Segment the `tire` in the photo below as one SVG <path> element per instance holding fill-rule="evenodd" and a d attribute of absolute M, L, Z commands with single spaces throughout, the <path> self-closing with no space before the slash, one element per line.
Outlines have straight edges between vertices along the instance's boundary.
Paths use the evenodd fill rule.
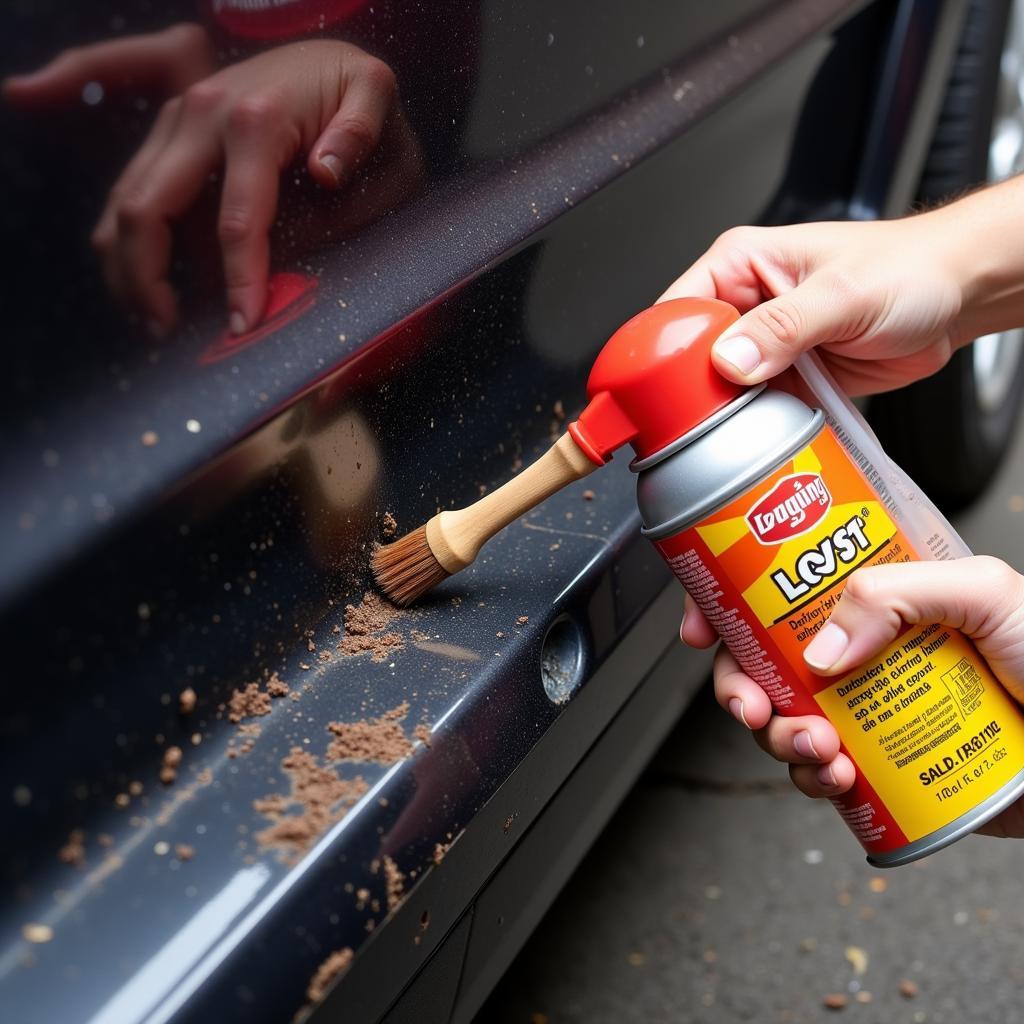
<path fill-rule="evenodd" d="M 874 398 L 868 415 L 886 450 L 948 514 L 961 510 L 981 494 L 996 473 L 1013 440 L 1024 396 L 1024 332 L 1016 331 L 982 339 L 958 351 L 938 374 L 901 390 Z M 918 192 L 918 201 L 928 207 L 980 183 L 1015 172 L 1019 167 L 998 167 L 990 157 L 993 128 L 1002 99 L 1001 60 L 1004 49 L 1024 37 L 1017 22 L 1010 19 L 1012 0 L 972 0 Z M 1019 2 L 1015 17 L 1024 16 L 1024 2 Z M 1023 70 L 1024 46 L 1019 46 Z"/>

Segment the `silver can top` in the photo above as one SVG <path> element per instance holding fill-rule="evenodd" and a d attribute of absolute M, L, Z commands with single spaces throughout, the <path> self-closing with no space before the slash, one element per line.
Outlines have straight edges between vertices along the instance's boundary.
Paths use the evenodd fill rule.
<path fill-rule="evenodd" d="M 824 415 L 790 394 L 768 388 L 751 398 L 746 396 L 729 406 L 709 429 L 703 423 L 682 447 L 677 442 L 632 468 L 637 470 L 637 500 L 643 523 L 642 534 L 655 541 L 675 533 L 710 514 L 774 470 L 818 434 L 824 423 Z"/>

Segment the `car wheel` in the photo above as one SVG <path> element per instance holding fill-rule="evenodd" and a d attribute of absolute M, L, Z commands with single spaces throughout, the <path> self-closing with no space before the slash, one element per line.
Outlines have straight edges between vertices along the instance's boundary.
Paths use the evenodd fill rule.
<path fill-rule="evenodd" d="M 957 352 L 939 374 L 899 391 L 872 399 L 869 416 L 884 447 L 946 512 L 954 512 L 965 507 L 982 492 L 996 472 L 1011 443 L 1024 396 L 1024 329 L 988 335 Z M 929 206 L 986 180 L 997 181 L 1024 170 L 1024 0 L 972 0 L 917 198 Z"/>

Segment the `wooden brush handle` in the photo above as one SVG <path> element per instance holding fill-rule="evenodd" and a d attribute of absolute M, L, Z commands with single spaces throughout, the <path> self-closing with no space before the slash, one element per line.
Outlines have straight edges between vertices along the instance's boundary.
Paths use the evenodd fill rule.
<path fill-rule="evenodd" d="M 575 443 L 567 432 L 541 457 L 518 475 L 474 504 L 460 510 L 444 511 L 429 521 L 426 527 L 426 539 L 435 558 L 450 575 L 470 565 L 486 541 L 525 512 L 568 484 L 587 475 L 598 468 Z"/>

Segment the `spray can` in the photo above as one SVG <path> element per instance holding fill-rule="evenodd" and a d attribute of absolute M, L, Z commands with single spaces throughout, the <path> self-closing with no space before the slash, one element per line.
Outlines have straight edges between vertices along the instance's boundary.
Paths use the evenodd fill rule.
<path fill-rule="evenodd" d="M 569 429 L 575 441 L 594 461 L 606 461 L 615 447 L 631 442 L 643 528 L 748 675 L 763 687 L 779 715 L 822 714 L 832 722 L 858 773 L 854 788 L 833 802 L 877 867 L 895 866 L 918 859 L 972 832 L 1024 793 L 1024 717 L 967 639 L 954 629 L 938 625 L 905 628 L 885 652 L 840 678 L 817 676 L 804 662 L 801 651 L 827 619 L 857 567 L 940 557 L 965 550 L 935 508 L 925 530 L 910 487 L 887 488 L 884 473 L 849 441 L 859 429 L 843 411 L 829 423 L 819 404 L 771 386 L 743 387 L 723 379 L 710 363 L 710 344 L 739 316 L 734 308 L 716 300 L 684 299 L 660 304 L 634 317 L 608 341 L 595 363 L 588 383 L 589 405 Z"/>

